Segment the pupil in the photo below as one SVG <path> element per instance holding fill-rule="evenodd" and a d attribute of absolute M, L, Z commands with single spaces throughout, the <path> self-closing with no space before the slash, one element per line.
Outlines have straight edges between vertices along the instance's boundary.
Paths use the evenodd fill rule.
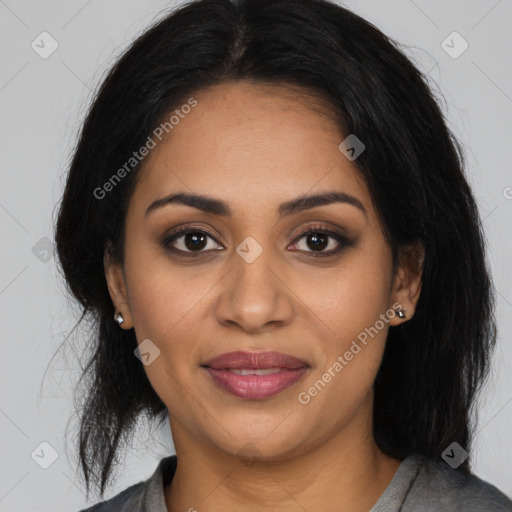
<path fill-rule="evenodd" d="M 195 249 L 203 249 L 206 244 L 206 237 L 204 234 L 198 233 L 189 233 L 185 235 L 185 244 L 187 248 L 192 250 Z M 196 242 L 202 237 L 202 241 Z"/>
<path fill-rule="evenodd" d="M 198 233 L 189 233 L 185 235 L 185 244 L 188 249 L 201 249 L 205 247 L 206 238 L 204 234 Z M 312 234 L 308 236 L 308 243 L 311 242 L 312 244 L 309 248 L 319 249 L 321 250 L 328 246 L 327 240 L 328 236 L 316 234 Z"/>
<path fill-rule="evenodd" d="M 328 244 L 326 240 L 327 240 L 327 236 L 325 235 L 311 234 L 313 235 L 309 235 L 308 240 L 314 241 L 313 242 L 313 248 L 320 249 L 324 249 Z M 323 242 L 318 240 L 323 239 Z"/>

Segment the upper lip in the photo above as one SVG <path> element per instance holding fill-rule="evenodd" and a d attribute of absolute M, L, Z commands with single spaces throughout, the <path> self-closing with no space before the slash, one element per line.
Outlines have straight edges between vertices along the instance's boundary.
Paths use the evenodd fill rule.
<path fill-rule="evenodd" d="M 225 353 L 208 360 L 201 366 L 207 366 L 214 369 L 263 369 L 280 367 L 283 368 L 294 369 L 309 366 L 305 361 L 287 354 L 274 351 L 254 352 L 238 351 Z"/>

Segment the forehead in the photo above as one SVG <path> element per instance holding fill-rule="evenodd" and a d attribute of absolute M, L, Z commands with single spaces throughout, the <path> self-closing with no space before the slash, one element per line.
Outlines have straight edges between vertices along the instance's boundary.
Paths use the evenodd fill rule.
<path fill-rule="evenodd" d="M 135 208 L 142 208 L 159 197 L 178 190 L 205 194 L 221 198 L 233 205 L 257 204 L 261 208 L 320 189 L 333 189 L 358 196 L 366 207 L 371 207 L 367 188 L 357 168 L 339 151 L 338 146 L 345 137 L 328 104 L 304 90 L 279 86 L 258 85 L 245 82 L 235 82 L 215 86 L 192 94 L 198 104 L 186 114 L 181 115 L 179 121 L 161 141 L 156 140 L 156 145 L 145 159 L 132 200 Z"/>

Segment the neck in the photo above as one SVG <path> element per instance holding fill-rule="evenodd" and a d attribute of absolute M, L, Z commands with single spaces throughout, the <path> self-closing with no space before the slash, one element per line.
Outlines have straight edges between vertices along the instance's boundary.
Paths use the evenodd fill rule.
<path fill-rule="evenodd" d="M 389 484 L 400 464 L 399 460 L 384 455 L 377 446 L 368 430 L 362 435 L 361 425 L 353 425 L 334 435 L 322 444 L 292 457 L 281 457 L 276 460 L 262 460 L 244 461 L 206 442 L 202 443 L 174 421 L 171 426 L 179 465 L 172 481 L 164 490 L 168 511 L 183 511 L 219 512 L 227 510 L 242 510 L 250 512 L 313 510 L 335 511 L 348 510 L 353 512 L 368 511 L 376 502 Z"/>

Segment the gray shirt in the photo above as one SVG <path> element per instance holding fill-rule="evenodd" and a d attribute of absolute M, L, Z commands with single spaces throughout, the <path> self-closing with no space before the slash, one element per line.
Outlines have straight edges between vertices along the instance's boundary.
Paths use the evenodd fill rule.
<path fill-rule="evenodd" d="M 409 456 L 402 461 L 391 482 L 369 512 L 450 512 L 454 511 L 475 512 L 512 512 L 512 501 L 494 486 L 473 475 L 469 475 L 459 470 L 454 470 L 443 461 L 432 461 L 420 455 L 415 454 Z M 164 488 L 173 478 L 177 464 L 176 454 L 161 459 L 156 469 L 150 478 L 129 487 L 112 498 L 79 512 L 167 512 L 164 496 Z"/>

